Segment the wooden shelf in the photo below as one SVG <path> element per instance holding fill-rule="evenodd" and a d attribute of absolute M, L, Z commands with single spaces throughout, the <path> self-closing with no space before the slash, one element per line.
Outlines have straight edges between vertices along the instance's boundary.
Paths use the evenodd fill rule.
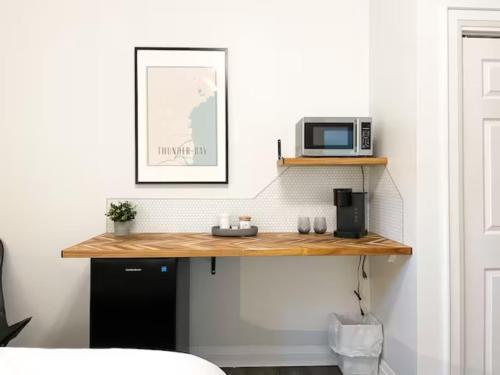
<path fill-rule="evenodd" d="M 375 165 L 387 165 L 388 161 L 387 157 L 295 157 L 293 158 L 282 158 L 277 161 L 278 166 L 352 166 Z"/>
<path fill-rule="evenodd" d="M 359 239 L 352 239 L 336 238 L 330 233 L 320 235 L 316 234 L 309 234 L 287 233 L 260 233 L 255 237 L 215 237 L 207 233 L 139 233 L 124 237 L 111 234 L 104 234 L 63 250 L 61 255 L 65 258 L 159 258 L 182 257 L 235 257 L 258 256 L 317 256 L 358 255 L 412 255 L 412 248 L 373 233 Z"/>

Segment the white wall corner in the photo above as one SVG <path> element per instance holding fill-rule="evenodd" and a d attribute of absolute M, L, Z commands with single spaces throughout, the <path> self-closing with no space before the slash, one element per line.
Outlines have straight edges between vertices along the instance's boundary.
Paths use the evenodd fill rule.
<path fill-rule="evenodd" d="M 379 375 L 397 375 L 395 371 L 388 365 L 386 361 L 382 359 L 380 364 L 379 371 Z"/>

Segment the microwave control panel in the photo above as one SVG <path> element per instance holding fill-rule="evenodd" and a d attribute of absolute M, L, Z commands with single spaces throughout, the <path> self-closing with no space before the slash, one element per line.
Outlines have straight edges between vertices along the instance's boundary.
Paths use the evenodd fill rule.
<path fill-rule="evenodd" d="M 361 125 L 361 149 L 363 150 L 367 150 L 371 149 L 371 124 L 367 122 L 362 122 Z"/>

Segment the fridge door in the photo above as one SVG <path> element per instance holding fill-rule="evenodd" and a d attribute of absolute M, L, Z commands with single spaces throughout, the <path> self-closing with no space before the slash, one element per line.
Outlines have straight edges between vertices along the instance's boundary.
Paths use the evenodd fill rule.
<path fill-rule="evenodd" d="M 176 259 L 91 259 L 91 266 L 90 341 L 90 348 L 130 348 L 176 350 L 176 286 L 177 264 Z"/>

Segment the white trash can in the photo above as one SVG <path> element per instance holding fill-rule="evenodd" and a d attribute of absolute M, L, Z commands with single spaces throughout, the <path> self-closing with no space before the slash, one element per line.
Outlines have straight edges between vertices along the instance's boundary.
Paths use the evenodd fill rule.
<path fill-rule="evenodd" d="M 379 357 L 351 357 L 340 355 L 338 355 L 339 360 L 338 365 L 343 375 L 378 375 L 379 363 Z"/>
<path fill-rule="evenodd" d="M 331 349 L 339 355 L 339 367 L 344 375 L 378 375 L 379 357 L 382 351 L 383 337 L 382 326 L 372 314 L 366 314 L 364 317 L 359 314 L 351 314 L 345 315 L 331 314 L 329 318 L 328 338 Z"/>

